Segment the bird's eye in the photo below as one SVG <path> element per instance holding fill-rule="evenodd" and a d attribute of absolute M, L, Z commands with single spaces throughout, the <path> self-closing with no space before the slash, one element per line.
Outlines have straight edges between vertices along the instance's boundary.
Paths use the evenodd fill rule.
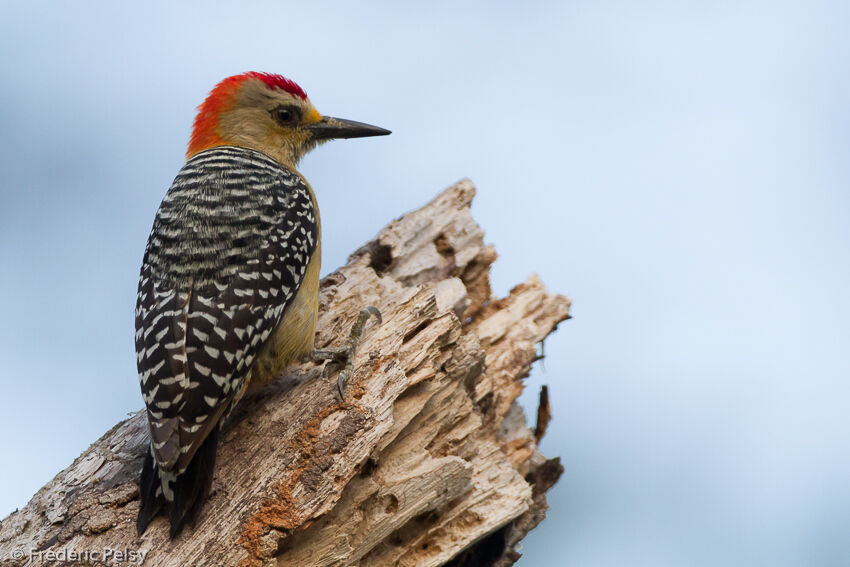
<path fill-rule="evenodd" d="M 277 107 L 272 112 L 273 118 L 279 123 L 283 125 L 292 125 L 298 121 L 299 115 L 296 109 L 289 107 Z"/>

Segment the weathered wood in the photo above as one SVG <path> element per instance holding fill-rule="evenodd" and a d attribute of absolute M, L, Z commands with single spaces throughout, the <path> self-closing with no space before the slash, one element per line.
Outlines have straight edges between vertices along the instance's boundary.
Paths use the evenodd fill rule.
<path fill-rule="evenodd" d="M 27 505 L 0 523 L 0 559 L 14 565 L 50 563 L 51 554 L 89 552 L 90 564 L 102 564 L 104 549 L 127 550 L 145 554 L 145 565 L 223 565 L 364 566 L 510 565 L 517 559 L 516 543 L 545 516 L 545 492 L 562 472 L 558 460 L 544 458 L 516 400 L 537 353 L 536 346 L 568 315 L 569 299 L 549 293 L 533 275 L 501 299 L 490 297 L 489 266 L 497 257 L 468 211 L 475 189 L 463 180 L 422 208 L 393 221 L 337 271 L 323 279 L 317 347 L 333 344 L 344 338 L 361 307 L 375 304 L 383 314 L 384 324 L 367 326 L 343 402 L 336 395 L 335 379 L 322 379 L 320 367 L 305 363 L 258 394 L 243 401 L 223 435 L 212 492 L 195 529 L 186 529 L 175 541 L 168 541 L 165 519 L 155 520 L 142 538 L 135 535 L 138 494 L 137 480 L 148 436 L 142 411 L 115 426 L 34 496 Z M 541 436 L 549 416 L 548 402 L 537 422 Z"/>

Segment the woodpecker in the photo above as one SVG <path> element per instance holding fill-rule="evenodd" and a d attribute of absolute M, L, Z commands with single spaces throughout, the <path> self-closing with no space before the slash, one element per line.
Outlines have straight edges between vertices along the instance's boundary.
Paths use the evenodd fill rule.
<path fill-rule="evenodd" d="M 317 145 L 331 139 L 388 135 L 389 130 L 358 122 L 320 115 L 298 84 L 277 74 L 248 72 L 221 80 L 198 108 L 184 164 L 158 208 L 141 266 L 135 315 L 135 344 L 139 377 L 149 425 L 150 445 L 142 467 L 137 532 L 143 534 L 154 517 L 167 512 L 173 539 L 187 523 L 193 526 L 211 486 L 219 429 L 246 390 L 254 390 L 275 378 L 286 366 L 301 359 L 348 361 L 339 378 L 340 393 L 360 331 L 374 308 L 364 309 L 344 347 L 314 350 L 321 254 L 321 225 L 314 190 L 296 168 L 300 159 Z"/>

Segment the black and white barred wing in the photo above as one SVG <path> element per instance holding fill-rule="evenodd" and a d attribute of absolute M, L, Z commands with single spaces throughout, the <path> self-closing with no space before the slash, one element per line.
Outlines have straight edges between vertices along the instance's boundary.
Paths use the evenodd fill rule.
<path fill-rule="evenodd" d="M 251 365 L 298 290 L 317 239 L 317 227 L 308 191 L 299 177 L 254 151 L 223 147 L 199 154 L 184 167 L 162 204 L 150 238 L 141 274 L 136 315 L 136 345 L 140 382 L 148 412 L 154 456 L 161 470 L 182 473 L 210 431 L 238 398 L 249 375 Z"/>
<path fill-rule="evenodd" d="M 197 449 L 241 391 L 251 365 L 263 342 L 278 323 L 286 304 L 261 301 L 255 281 L 247 282 L 238 276 L 220 294 L 208 288 L 163 289 L 149 278 L 142 295 L 154 296 L 154 303 L 148 311 L 141 314 L 142 332 L 139 354 L 140 378 L 144 400 L 147 406 L 154 454 L 161 470 L 182 472 Z"/>

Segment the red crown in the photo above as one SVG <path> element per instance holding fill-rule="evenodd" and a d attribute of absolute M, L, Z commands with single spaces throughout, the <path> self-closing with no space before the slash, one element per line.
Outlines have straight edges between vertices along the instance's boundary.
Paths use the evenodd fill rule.
<path fill-rule="evenodd" d="M 240 81 L 250 78 L 258 78 L 271 87 L 278 87 L 289 93 L 302 99 L 306 99 L 307 95 L 299 85 L 292 81 L 278 74 L 259 72 L 248 72 L 224 80 L 235 79 Z"/>

